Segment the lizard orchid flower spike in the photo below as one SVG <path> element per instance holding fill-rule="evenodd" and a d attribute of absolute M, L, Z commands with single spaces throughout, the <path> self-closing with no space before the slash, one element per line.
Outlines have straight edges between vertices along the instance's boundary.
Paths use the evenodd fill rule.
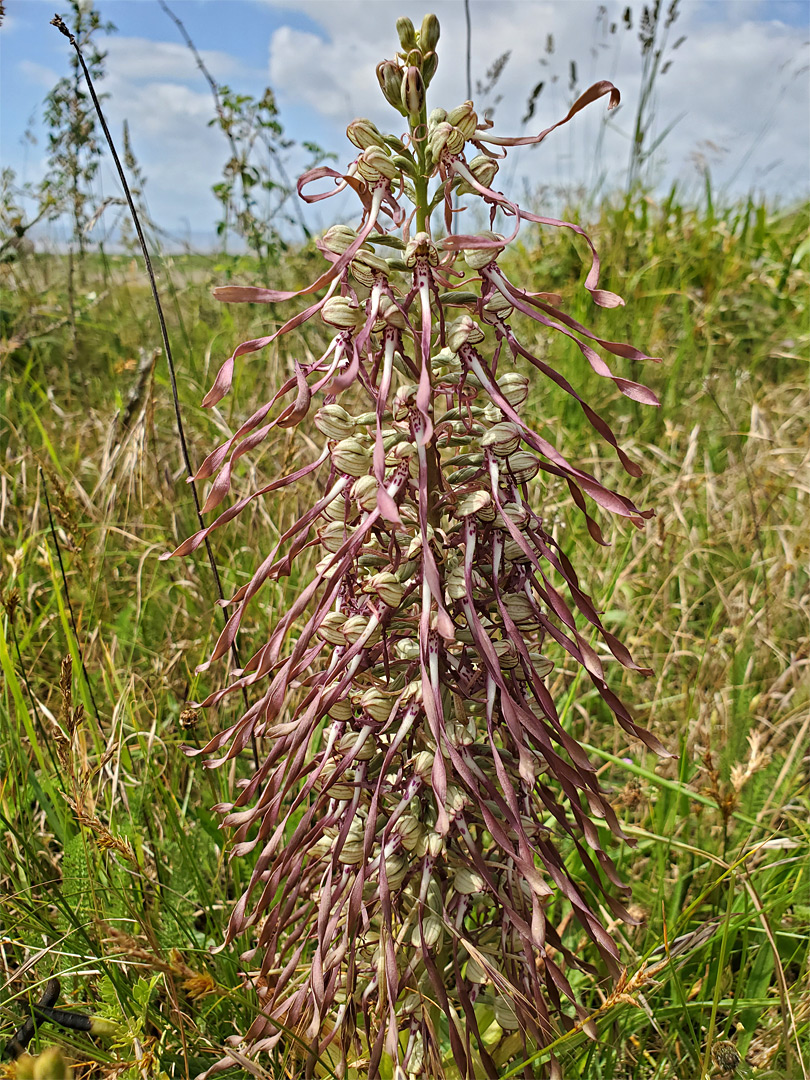
<path fill-rule="evenodd" d="M 233 856 L 253 860 L 250 881 L 230 917 L 224 943 L 247 942 L 243 960 L 260 999 L 256 1019 L 238 1044 L 249 1053 L 306 1047 L 338 1076 L 439 1076 L 448 1057 L 461 1078 L 497 1075 L 496 1061 L 546 1045 L 577 1021 L 595 1037 L 565 970 L 595 972 L 574 940 L 584 933 L 594 963 L 617 975 L 620 957 L 599 912 L 630 920 L 618 896 L 626 893 L 604 844 L 610 834 L 628 844 L 588 757 L 561 719 L 552 674 L 561 663 L 581 668 L 624 732 L 656 752 L 665 752 L 654 736 L 638 726 L 607 682 L 605 658 L 647 675 L 608 627 L 543 515 L 543 485 L 564 481 L 595 542 L 605 543 L 594 507 L 641 525 L 651 515 L 569 458 L 533 428 L 526 412 L 532 369 L 572 396 L 631 477 L 641 475 L 605 421 L 509 321 L 516 310 L 536 327 L 574 342 L 595 371 L 636 402 L 658 405 L 651 390 L 611 370 L 602 353 L 635 363 L 651 359 L 637 348 L 597 336 L 565 312 L 561 297 L 514 284 L 500 260 L 525 222 L 585 232 L 575 224 L 527 213 L 494 187 L 499 162 L 509 147 L 537 143 L 603 95 L 615 107 L 619 91 L 606 81 L 589 88 L 560 122 L 530 138 L 499 137 L 477 117 L 472 102 L 427 113 L 426 95 L 437 64 L 438 20 L 429 14 L 418 32 L 408 18 L 399 20 L 400 52 L 377 68 L 381 90 L 409 128 L 400 135 L 383 134 L 369 119 L 353 120 L 347 134 L 359 153 L 343 173 L 320 166 L 299 179 L 299 195 L 312 203 L 351 187 L 363 210 L 356 229 L 334 225 L 317 243 L 326 265 L 315 281 L 298 291 L 230 286 L 215 290 L 222 301 L 273 303 L 318 295 L 271 335 L 242 343 L 224 363 L 203 403 L 210 408 L 229 391 L 235 364 L 318 316 L 329 329 L 330 342 L 318 358 L 298 363 L 282 387 L 201 463 L 195 478 L 212 480 L 205 510 L 211 512 L 229 496 L 234 465 L 277 428 L 312 422 L 323 443 L 308 463 L 237 500 L 171 554 L 186 555 L 258 498 L 306 479 L 321 495 L 276 541 L 250 579 L 226 604 L 231 614 L 206 666 L 227 653 L 251 604 L 265 584 L 289 575 L 297 556 L 315 546 L 321 555 L 311 579 L 232 682 L 208 696 L 205 707 L 229 705 L 244 687 L 253 699 L 248 711 L 197 751 L 210 769 L 235 759 L 257 738 L 265 754 L 232 803 L 218 807 L 234 837 Z M 483 200 L 491 231 L 459 233 L 452 195 Z M 592 261 L 584 286 L 597 306 L 614 308 L 622 299 L 599 287 L 599 261 L 589 239 Z M 433 213 L 442 209 L 444 233 L 434 233 Z M 227 1055 L 209 1075 L 234 1064 Z"/>

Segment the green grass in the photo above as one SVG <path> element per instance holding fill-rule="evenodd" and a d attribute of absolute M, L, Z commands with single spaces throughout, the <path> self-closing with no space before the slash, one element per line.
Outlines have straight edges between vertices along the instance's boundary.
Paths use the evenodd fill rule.
<path fill-rule="evenodd" d="M 604 209 L 594 233 L 604 265 L 603 284 L 626 297 L 625 309 L 598 312 L 581 289 L 583 245 L 563 234 L 532 233 L 511 257 L 508 275 L 528 287 L 563 292 L 570 312 L 611 340 L 630 340 L 664 359 L 641 372 L 616 359 L 614 371 L 652 385 L 663 402 L 660 412 L 636 406 L 591 372 L 576 350 L 554 341 L 545 348 L 646 469 L 642 480 L 626 480 L 573 401 L 538 384 L 530 408 L 566 453 L 657 512 L 643 531 L 604 520 L 613 545 L 600 550 L 589 539 L 560 488 L 543 490 L 544 512 L 615 630 L 656 674 L 648 680 L 616 670 L 614 683 L 675 756 L 660 762 L 626 740 L 597 696 L 570 666 L 559 671 L 553 688 L 570 728 L 588 745 L 635 847 L 610 849 L 632 891 L 638 926 L 614 928 L 628 971 L 625 989 L 573 973 L 574 988 L 592 1011 L 600 1037 L 596 1043 L 575 1027 L 554 1046 L 565 1078 L 659 1080 L 706 1075 L 718 1042 L 731 1039 L 756 1076 L 797 1080 L 810 1057 L 807 753 L 810 712 L 808 388 L 808 207 L 777 211 L 753 204 L 703 211 L 637 196 Z M 206 560 L 157 561 L 197 527 L 178 447 L 164 360 L 147 373 L 127 432 L 115 420 L 136 378 L 139 355 L 159 344 L 147 283 L 133 259 L 91 257 L 78 293 L 76 336 L 66 318 L 64 261 L 38 255 L 3 267 L 0 435 L 0 581 L 5 607 L 0 624 L 0 865 L 3 1040 L 10 1036 L 49 977 L 60 976 L 63 999 L 122 1022 L 112 1043 L 42 1028 L 33 1049 L 59 1041 L 87 1077 L 192 1076 L 217 1059 L 227 1037 L 247 1029 L 255 1008 L 237 948 L 211 954 L 249 871 L 244 859 L 231 862 L 212 805 L 225 801 L 250 762 L 209 772 L 182 753 L 183 744 L 203 745 L 231 714 L 188 716 L 183 706 L 220 683 L 226 666 L 195 676 L 222 624 Z M 207 287 L 232 275 L 249 281 L 251 264 L 176 258 L 162 261 L 160 284 L 171 326 L 187 433 L 195 463 L 272 392 L 293 356 L 273 349 L 238 361 L 234 390 L 212 414 L 197 405 L 232 345 L 278 324 L 279 311 L 215 305 Z M 253 508 L 211 539 L 227 595 L 249 578 L 259 551 L 306 508 L 305 488 Z M 309 449 L 296 435 L 279 431 L 257 455 L 241 459 L 235 491 L 308 457 Z M 295 576 L 268 589 L 239 643 L 247 656 L 300 586 Z M 505 1077 L 519 1074 L 533 1052 L 512 1036 L 492 1049 Z M 289 257 L 274 283 L 302 281 L 318 259 L 310 252 Z M 296 1075 L 289 1048 L 258 1075 Z M 66 576 L 66 597 L 44 502 L 47 490 Z M 317 328 L 290 341 L 302 355 L 317 348 Z M 709 926 L 705 936 L 679 954 L 671 943 Z M 588 952 L 571 924 L 565 944 Z"/>

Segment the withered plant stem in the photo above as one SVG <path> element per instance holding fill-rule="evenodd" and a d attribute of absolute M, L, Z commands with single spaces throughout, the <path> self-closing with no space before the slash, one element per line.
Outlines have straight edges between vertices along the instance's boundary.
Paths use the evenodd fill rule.
<path fill-rule="evenodd" d="M 175 417 L 182 454 L 192 494 L 200 530 L 205 528 L 199 497 L 193 477 L 194 471 L 191 464 L 180 408 L 175 369 L 168 332 L 146 241 L 127 180 L 79 44 L 58 14 L 50 22 L 67 38 L 76 52 L 97 114 L 108 145 L 125 195 L 144 259 L 158 320 L 169 373 Z M 209 540 L 206 536 L 204 544 L 220 601 L 225 599 L 220 576 Z M 234 641 L 230 650 L 235 666 L 241 667 L 237 646 Z M 258 769 L 259 762 L 255 736 L 252 741 L 254 765 Z M 249 705 L 246 691 L 243 686 L 242 693 L 246 710 Z M 87 675 L 82 657 L 82 666 L 87 680 Z"/>

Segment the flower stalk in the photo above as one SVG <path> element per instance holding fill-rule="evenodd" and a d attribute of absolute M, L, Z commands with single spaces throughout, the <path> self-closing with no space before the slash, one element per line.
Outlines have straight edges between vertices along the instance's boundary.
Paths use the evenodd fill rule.
<path fill-rule="evenodd" d="M 273 1050 L 294 1030 L 337 1076 L 379 1075 L 383 1055 L 399 1077 L 439 1076 L 451 1058 L 460 1077 L 496 1075 L 495 1062 L 518 1052 L 511 1035 L 520 1029 L 527 1047 L 548 1047 L 566 1025 L 588 1022 L 565 969 L 592 973 L 561 914 L 568 910 L 602 968 L 618 976 L 618 952 L 598 912 L 631 918 L 615 894 L 627 892 L 591 818 L 602 818 L 616 839 L 628 843 L 586 753 L 560 718 L 550 676 L 566 662 L 581 667 L 624 731 L 659 753 L 664 748 L 639 726 L 608 684 L 606 659 L 646 674 L 608 628 L 542 513 L 543 483 L 563 481 L 596 543 L 605 542 L 590 504 L 641 525 L 651 515 L 574 463 L 533 429 L 526 415 L 530 368 L 571 395 L 632 477 L 640 474 L 604 420 L 553 365 L 535 355 L 509 321 L 516 309 L 544 330 L 575 342 L 595 371 L 637 402 L 658 404 L 649 389 L 612 372 L 602 353 L 637 362 L 651 359 L 635 347 L 598 337 L 566 313 L 561 296 L 520 288 L 498 263 L 524 222 L 583 231 L 571 223 L 530 214 L 492 187 L 505 148 L 528 141 L 493 135 L 470 103 L 428 112 L 427 91 L 437 66 L 438 20 L 428 15 L 418 33 L 409 19 L 397 21 L 401 51 L 376 69 L 383 96 L 408 123 L 407 136 L 385 135 L 366 119 L 354 120 L 346 132 L 359 154 L 343 173 L 321 166 L 300 178 L 299 193 L 311 203 L 350 187 L 362 203 L 359 227 L 334 226 L 317 242 L 327 268 L 299 293 L 235 286 L 215 290 L 223 301 L 280 303 L 296 296 L 322 296 L 270 335 L 240 344 L 225 362 L 203 404 L 211 407 L 229 391 L 235 363 L 318 315 L 332 335 L 322 355 L 295 367 L 285 384 L 203 462 L 194 478 L 212 480 L 205 511 L 213 511 L 230 493 L 234 464 L 278 426 L 295 427 L 312 415 L 324 447 L 309 463 L 236 501 L 171 554 L 187 555 L 259 497 L 316 478 L 321 496 L 284 534 L 226 606 L 232 612 L 205 668 L 231 648 L 249 605 L 266 583 L 289 575 L 296 559 L 312 547 L 320 554 L 313 576 L 234 680 L 201 703 L 214 708 L 244 690 L 254 699 L 245 714 L 199 749 L 209 768 L 234 760 L 258 737 L 267 753 L 231 803 L 217 807 L 234 838 L 233 855 L 254 860 L 249 885 L 232 912 L 224 943 L 248 939 L 243 959 L 261 1004 L 244 1042 L 251 1053 Z M 492 229 L 468 234 L 455 230 L 454 194 L 483 201 Z M 614 308 L 622 299 L 599 288 L 599 262 L 592 244 L 592 264 L 584 285 L 597 306 Z M 619 91 L 601 82 L 584 93 L 560 124 L 603 95 L 615 106 Z M 445 1016 L 448 1044 L 441 1044 L 435 1007 Z M 444 206 L 443 229 L 434 232 L 433 211 Z M 311 195 L 310 185 L 327 180 L 335 188 Z M 540 143 L 558 124 L 528 140 Z"/>

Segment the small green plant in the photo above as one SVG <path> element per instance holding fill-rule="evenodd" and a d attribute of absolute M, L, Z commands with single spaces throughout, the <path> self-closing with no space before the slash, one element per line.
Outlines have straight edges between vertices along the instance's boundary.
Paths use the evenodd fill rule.
<path fill-rule="evenodd" d="M 230 285 L 214 291 L 226 303 L 275 303 L 319 292 L 323 295 L 268 336 L 241 343 L 221 368 L 203 404 L 211 408 L 229 391 L 237 358 L 257 352 L 318 314 L 330 336 L 319 357 L 297 362 L 289 380 L 202 463 L 195 479 L 214 479 L 202 512 L 210 513 L 228 496 L 234 464 L 276 429 L 299 426 L 322 394 L 314 420 L 325 442 L 311 460 L 238 501 L 172 553 L 186 556 L 259 497 L 317 473 L 323 494 L 280 538 L 228 605 L 233 611 L 206 667 L 231 649 L 246 610 L 266 584 L 290 575 L 296 557 L 313 546 L 322 554 L 314 575 L 234 680 L 203 703 L 214 707 L 244 689 L 257 695 L 245 714 L 198 751 L 216 768 L 259 739 L 265 752 L 233 803 L 222 805 L 223 824 L 235 830 L 234 856 L 255 858 L 250 884 L 231 915 L 225 943 L 249 937 L 245 961 L 261 1006 L 245 1040 L 250 1052 L 305 1046 L 338 1075 L 438 1075 L 449 1058 L 462 1077 L 492 1076 L 519 1052 L 552 1044 L 572 1024 L 596 1034 L 573 985 L 594 972 L 563 928 L 573 918 L 606 972 L 619 975 L 619 955 L 601 914 L 631 918 L 614 894 L 626 891 L 606 850 L 607 835 L 625 838 L 590 759 L 563 722 L 546 680 L 566 661 L 580 667 L 623 729 L 661 753 L 659 741 L 637 726 L 607 681 L 605 657 L 639 671 L 628 650 L 607 627 L 543 514 L 543 492 L 565 483 L 595 542 L 605 543 L 587 500 L 638 525 L 651 515 L 566 458 L 552 436 L 532 429 L 521 416 L 533 384 L 521 365 L 570 394 L 631 476 L 641 475 L 606 423 L 582 398 L 548 355 L 530 347 L 525 324 L 573 341 L 594 370 L 635 403 L 658 404 L 651 390 L 612 371 L 601 354 L 647 361 L 640 349 L 597 336 L 563 310 L 563 297 L 513 283 L 498 262 L 526 221 L 585 233 L 576 225 L 528 213 L 493 187 L 500 161 L 509 146 L 536 144 L 602 96 L 614 107 L 620 96 L 611 82 L 597 83 L 578 98 L 562 121 L 529 138 L 503 137 L 479 120 L 472 102 L 428 111 L 427 91 L 437 66 L 438 20 L 428 14 L 418 33 L 407 17 L 397 21 L 401 52 L 376 68 L 383 96 L 409 124 L 405 136 L 383 134 L 369 119 L 353 120 L 346 133 L 360 153 L 343 174 L 321 165 L 299 179 L 299 193 L 310 203 L 351 188 L 363 203 L 360 227 L 334 226 L 317 242 L 327 267 L 298 292 Z M 599 261 L 593 251 L 585 287 L 598 307 L 617 308 L 623 300 L 599 286 Z M 468 234 L 455 228 L 471 199 L 482 202 L 492 229 Z M 310 195 L 310 185 L 325 181 L 332 186 Z"/>

